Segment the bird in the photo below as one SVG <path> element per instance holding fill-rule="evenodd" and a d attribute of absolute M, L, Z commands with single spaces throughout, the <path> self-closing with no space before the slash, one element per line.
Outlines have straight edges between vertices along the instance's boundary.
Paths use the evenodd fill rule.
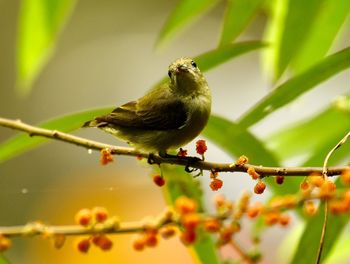
<path fill-rule="evenodd" d="M 136 149 L 146 151 L 152 153 L 157 153 L 161 156 L 166 156 L 170 150 L 174 150 L 187 144 L 200 134 L 206 125 L 210 116 L 211 110 L 211 93 L 207 81 L 194 60 L 188 57 L 182 57 L 171 63 L 168 69 L 168 80 L 160 84 L 151 90 L 142 97 L 137 100 L 131 101 L 118 107 L 108 114 L 97 117 L 84 123 L 83 127 L 95 127 L 113 135 L 119 139 L 126 142 Z"/>

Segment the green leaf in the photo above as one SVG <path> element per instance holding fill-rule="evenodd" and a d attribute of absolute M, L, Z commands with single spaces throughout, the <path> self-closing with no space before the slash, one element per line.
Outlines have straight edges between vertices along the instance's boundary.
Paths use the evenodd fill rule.
<path fill-rule="evenodd" d="M 239 123 L 244 127 L 249 127 L 256 123 L 274 111 L 283 106 L 284 106 L 312 88 L 333 76 L 346 69 L 350 66 L 350 47 L 345 49 L 327 57 L 317 64 L 312 67 L 308 70 L 290 79 L 272 91 L 259 102 L 253 106 L 250 110 L 241 117 Z"/>
<path fill-rule="evenodd" d="M 344 109 L 339 108 L 337 101 L 334 104 L 320 113 L 312 117 L 297 123 L 291 126 L 286 127 L 274 133 L 266 140 L 268 148 L 278 155 L 281 160 L 299 156 L 305 156 L 306 160 L 315 154 L 321 154 L 323 158 L 324 158 L 329 150 L 350 130 L 350 107 L 348 112 Z M 319 129 L 325 126 L 326 123 L 331 129 Z M 326 153 L 320 150 L 322 149 L 326 149 Z M 350 96 L 346 99 L 350 101 Z"/>
<path fill-rule="evenodd" d="M 323 162 L 327 154 L 345 135 L 350 129 L 350 106 L 348 111 L 344 108 L 346 104 L 346 100 L 350 101 L 350 97 L 339 97 L 332 105 L 322 112 L 295 124 L 291 126 L 284 128 L 273 134 L 265 141 L 268 149 L 277 155 L 280 160 L 286 160 L 290 158 L 302 157 L 304 159 L 302 166 L 320 166 Z M 346 157 L 350 156 L 350 144 L 345 144 L 335 152 L 329 161 L 330 165 L 335 165 Z M 298 192 L 300 183 L 304 177 L 295 177 L 288 187 L 290 192 L 294 193 Z M 333 129 L 319 129 L 326 125 Z"/>
<path fill-rule="evenodd" d="M 268 164 L 272 166 L 276 166 L 279 164 L 273 154 L 266 149 L 262 142 L 259 141 L 255 136 L 239 125 L 225 118 L 214 115 L 213 114 L 210 118 L 208 123 L 202 134 L 211 141 L 217 145 L 228 154 L 235 158 L 245 154 L 253 164 Z"/>
<path fill-rule="evenodd" d="M 0 264 L 10 264 L 10 263 L 5 257 L 2 253 L 0 256 Z"/>
<path fill-rule="evenodd" d="M 242 155 L 246 155 L 252 164 L 263 164 L 266 166 L 279 166 L 278 162 L 273 153 L 268 150 L 261 141 L 260 141 L 252 134 L 240 125 L 221 117 L 212 115 L 207 126 L 202 133 L 207 138 L 218 146 L 227 153 L 234 159 Z M 283 194 L 292 193 L 289 187 L 293 182 L 298 180 L 297 177 L 291 178 L 283 185 L 276 185 L 273 178 L 271 177 L 266 179 L 272 188 L 272 191 L 277 194 Z"/>
<path fill-rule="evenodd" d="M 226 45 L 231 43 L 248 25 L 252 19 L 255 14 L 259 11 L 260 7 L 265 1 L 263 0 L 228 0 L 227 3 L 222 32 L 221 33 L 220 46 Z"/>
<path fill-rule="evenodd" d="M 298 54 L 293 59 L 293 68 L 299 72 L 303 71 L 318 62 L 326 55 L 339 31 L 348 16 L 350 9 L 350 1 L 346 0 L 324 0 L 318 10 L 317 16 L 314 19 L 311 29 L 307 35 L 303 44 Z"/>
<path fill-rule="evenodd" d="M 183 196 L 196 200 L 199 206 L 199 211 L 205 211 L 203 203 L 203 193 L 200 184 L 199 180 L 194 180 L 192 175 L 185 172 L 183 167 L 173 166 L 162 164 L 161 167 L 166 183 L 162 189 L 165 197 L 169 205 L 173 205 L 178 197 Z M 199 263 L 212 263 L 216 264 L 222 263 L 219 259 L 217 252 L 217 248 L 211 236 L 206 232 L 202 230 L 198 230 L 197 234 L 198 238 L 193 246 L 189 247 L 191 254 L 197 261 L 194 262 Z"/>
<path fill-rule="evenodd" d="M 301 238 L 299 241 L 297 249 L 291 262 L 291 264 L 304 264 L 315 263 L 318 248 L 324 219 L 324 207 L 323 203 L 322 203 L 316 216 L 311 217 L 308 221 L 306 225 Z M 337 240 L 349 220 L 349 215 L 335 215 L 329 214 L 328 224 L 325 239 L 324 246 L 322 254 L 321 262 L 326 259 L 328 254 Z M 336 187 L 339 187 L 338 183 Z"/>
<path fill-rule="evenodd" d="M 85 111 L 77 113 L 71 114 L 56 118 L 38 125 L 40 127 L 48 129 L 53 129 L 58 130 L 62 132 L 70 132 L 79 128 L 88 120 L 100 115 L 110 112 L 113 109 L 109 107 L 110 108 L 105 108 Z M 1 144 L 0 145 L 0 163 L 19 155 L 24 152 L 39 146 L 48 141 L 48 139 L 41 137 L 31 137 L 27 134 L 22 133 L 18 135 Z"/>
<path fill-rule="evenodd" d="M 158 45 L 174 36 L 173 35 L 181 29 L 195 18 L 207 11 L 212 7 L 220 1 L 217 0 L 179 0 L 177 5 L 168 18 L 161 31 L 158 37 L 157 44 Z"/>
<path fill-rule="evenodd" d="M 271 28 L 267 28 L 268 35 L 268 39 L 273 45 L 271 46 L 272 52 L 271 58 L 273 61 L 269 64 L 273 66 L 274 79 L 278 79 L 285 70 L 292 59 L 298 52 L 309 32 L 320 7 L 325 0 L 310 0 L 306 1 L 302 0 L 282 0 L 275 2 L 275 9 L 269 25 Z"/>
<path fill-rule="evenodd" d="M 326 260 L 325 263 L 328 264 L 333 264 L 346 263 L 350 258 L 350 253 L 349 249 L 350 245 L 350 238 L 347 234 L 343 234 L 342 236 L 343 237 L 339 239 L 336 244 L 333 248 L 329 254 L 329 256 Z"/>
<path fill-rule="evenodd" d="M 196 57 L 198 64 L 202 71 L 206 71 L 234 57 L 253 50 L 260 48 L 265 45 L 260 42 L 244 42 L 230 45 L 213 50 Z M 44 123 L 38 126 L 50 129 L 55 129 L 64 132 L 70 132 L 81 127 L 82 124 L 87 120 L 91 119 L 96 116 L 106 113 L 112 109 L 110 108 L 100 108 L 102 109 L 97 109 L 64 116 Z M 45 142 L 47 139 L 37 137 L 35 138 L 30 138 L 26 135 L 19 135 L 0 145 L 0 162 L 2 162 L 16 156 Z M 157 85 L 167 80 L 167 78 L 163 78 Z"/>
<path fill-rule="evenodd" d="M 245 41 L 247 42 L 242 42 L 228 45 L 221 47 L 205 53 L 196 57 L 195 59 L 200 68 L 203 72 L 207 71 L 233 58 L 251 51 L 261 48 L 266 47 L 266 45 L 259 41 Z"/>
<path fill-rule="evenodd" d="M 51 57 L 56 39 L 59 32 L 63 27 L 75 5 L 76 0 L 22 0 L 18 23 L 17 52 L 17 84 L 18 92 L 22 95 L 27 94 L 30 90 L 33 82 L 49 59 Z"/>

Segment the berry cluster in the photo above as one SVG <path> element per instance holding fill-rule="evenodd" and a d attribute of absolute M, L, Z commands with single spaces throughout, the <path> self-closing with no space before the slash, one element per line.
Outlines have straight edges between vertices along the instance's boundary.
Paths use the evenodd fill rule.
<path fill-rule="evenodd" d="M 89 251 L 91 244 L 92 244 L 104 251 L 110 250 L 113 246 L 113 242 L 105 235 L 105 232 L 110 231 L 118 230 L 120 225 L 119 221 L 117 217 L 108 217 L 108 211 L 103 207 L 95 207 L 92 209 L 87 209 L 87 208 L 79 210 L 75 217 L 75 222 L 84 227 L 95 231 L 97 233 L 92 235 L 87 238 L 79 239 L 76 244 L 77 244 L 77 248 L 80 252 L 85 253 Z"/>

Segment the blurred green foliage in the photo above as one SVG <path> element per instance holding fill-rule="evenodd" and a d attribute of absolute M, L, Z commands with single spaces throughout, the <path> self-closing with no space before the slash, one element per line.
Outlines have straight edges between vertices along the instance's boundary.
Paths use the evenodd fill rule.
<path fill-rule="evenodd" d="M 35 79 L 53 54 L 55 44 L 57 37 L 67 20 L 74 7 L 76 0 L 22 0 L 21 3 L 20 13 L 18 18 L 17 55 L 17 86 L 18 92 L 22 95 L 28 94 L 32 86 Z"/>

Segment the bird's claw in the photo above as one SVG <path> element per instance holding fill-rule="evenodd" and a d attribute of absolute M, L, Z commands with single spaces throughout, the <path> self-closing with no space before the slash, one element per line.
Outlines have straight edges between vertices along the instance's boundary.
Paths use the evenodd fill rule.
<path fill-rule="evenodd" d="M 155 164 L 154 155 L 153 153 L 149 153 L 147 161 L 150 165 Z"/>

